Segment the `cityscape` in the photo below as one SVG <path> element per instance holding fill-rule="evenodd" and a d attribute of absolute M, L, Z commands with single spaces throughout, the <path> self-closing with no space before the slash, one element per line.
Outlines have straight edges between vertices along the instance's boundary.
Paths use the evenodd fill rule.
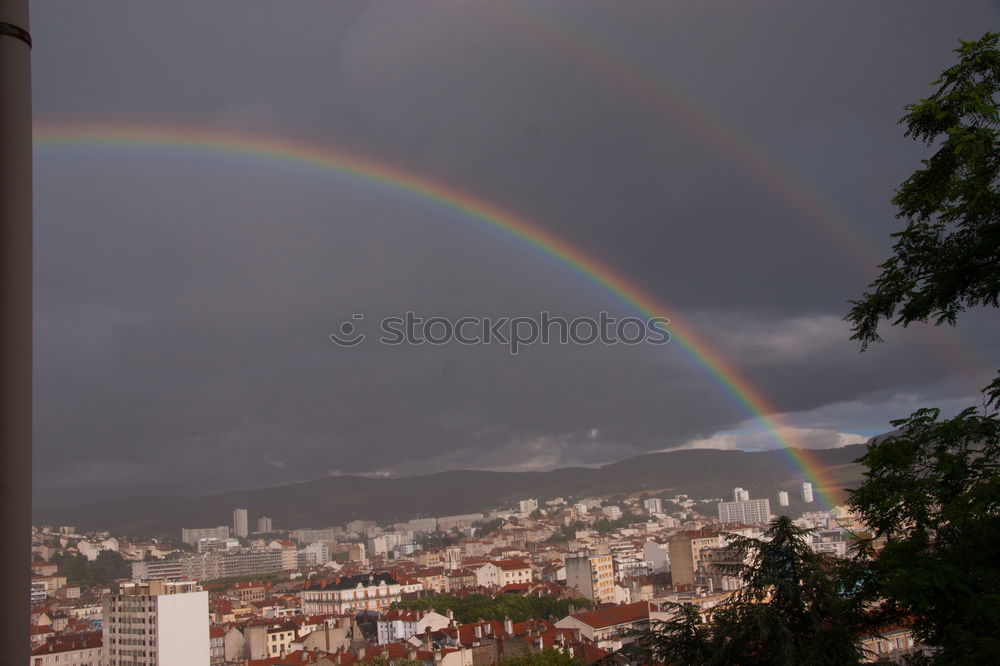
<path fill-rule="evenodd" d="M 0 666 L 954 666 L 1000 664 L 1000 27 L 1000 0 L 838 0 L 364 0 L 161 2 L 154 0 L 0 0 L 0 508 L 6 539 L 0 569 L 10 611 L 0 625 Z"/>
<path fill-rule="evenodd" d="M 486 512 L 422 518 L 386 525 L 360 519 L 341 525 L 283 530 L 267 516 L 251 516 L 246 508 L 233 508 L 231 524 L 187 527 L 168 538 L 146 539 L 95 532 L 82 534 L 72 526 L 43 526 L 33 533 L 32 618 L 35 662 L 122 666 L 129 664 L 350 664 L 399 659 L 438 664 L 479 664 L 553 649 L 582 663 L 601 663 L 634 640 L 629 631 L 664 616 L 661 604 L 692 604 L 707 614 L 742 584 L 722 566 L 741 557 L 729 540 L 735 535 L 760 539 L 774 513 L 789 506 L 789 491 L 752 499 L 748 490 L 736 486 L 728 498 L 692 498 L 685 495 L 527 499 Z M 844 558 L 860 525 L 846 506 L 818 507 L 811 482 L 800 483 L 797 500 L 808 509 L 795 522 L 811 531 L 809 545 L 817 552 Z M 915 640 L 906 626 L 865 639 L 873 655 L 896 657 L 914 652 Z M 123 575 L 86 586 L 67 579 L 75 561 Z"/>

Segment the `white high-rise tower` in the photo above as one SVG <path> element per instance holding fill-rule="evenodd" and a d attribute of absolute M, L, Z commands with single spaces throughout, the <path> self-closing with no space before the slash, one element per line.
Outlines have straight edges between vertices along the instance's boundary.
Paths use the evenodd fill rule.
<path fill-rule="evenodd" d="M 812 503 L 814 498 L 813 495 L 813 488 L 811 483 L 807 482 L 802 482 L 802 493 L 804 502 L 808 503 Z"/>
<path fill-rule="evenodd" d="M 249 534 L 248 527 L 248 516 L 247 509 L 241 508 L 234 509 L 233 518 L 233 528 L 234 536 L 246 538 Z"/>
<path fill-rule="evenodd" d="M 153 580 L 146 582 L 121 583 L 113 594 L 106 596 L 103 601 L 103 629 L 106 666 L 209 666 L 210 654 L 208 591 L 203 591 L 194 581 L 174 581 Z"/>
<path fill-rule="evenodd" d="M 789 496 L 787 491 L 779 491 L 778 496 L 779 506 L 789 506 Z"/>

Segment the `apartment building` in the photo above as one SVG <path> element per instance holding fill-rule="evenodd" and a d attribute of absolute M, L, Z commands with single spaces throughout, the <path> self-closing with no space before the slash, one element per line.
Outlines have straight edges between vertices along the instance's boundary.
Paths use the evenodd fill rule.
<path fill-rule="evenodd" d="M 208 594 L 192 581 L 171 582 L 159 580 L 123 583 L 103 600 L 103 640 L 105 655 L 105 666 L 210 666 L 210 651 Z"/>
<path fill-rule="evenodd" d="M 770 521 L 771 516 L 769 499 L 758 499 L 756 500 L 746 500 L 718 503 L 719 521 L 724 524 L 740 523 L 749 524 L 766 523 Z"/>
<path fill-rule="evenodd" d="M 181 538 L 182 542 L 192 545 L 196 545 L 199 539 L 227 539 L 230 535 L 230 528 L 224 525 L 212 528 L 182 528 L 181 533 Z"/>
<path fill-rule="evenodd" d="M 672 580 L 674 585 L 687 584 L 695 584 L 695 571 L 700 560 L 701 551 L 707 548 L 721 547 L 722 544 L 718 534 L 706 529 L 702 531 L 691 531 L 679 532 L 669 539 L 669 558 Z"/>
<path fill-rule="evenodd" d="M 101 632 L 88 632 L 79 634 L 48 638 L 43 644 L 34 646 L 31 651 L 31 666 L 103 666 L 103 646 Z"/>
<path fill-rule="evenodd" d="M 389 574 L 384 572 L 376 574 L 362 574 L 335 578 L 331 580 L 313 580 L 308 582 L 300 594 L 303 615 L 338 614 L 352 613 L 364 610 L 385 611 L 394 602 L 401 601 L 401 587 L 399 582 Z"/>
<path fill-rule="evenodd" d="M 597 603 L 610 603 L 615 601 L 615 580 L 613 556 L 609 554 L 599 554 L 597 555 L 584 555 L 570 556 L 565 558 L 566 578 L 566 585 L 571 588 L 576 588 L 587 598 Z"/>

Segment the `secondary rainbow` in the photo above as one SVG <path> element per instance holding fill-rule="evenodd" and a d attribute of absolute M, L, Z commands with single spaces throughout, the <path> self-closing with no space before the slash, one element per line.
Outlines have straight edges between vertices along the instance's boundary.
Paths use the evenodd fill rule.
<path fill-rule="evenodd" d="M 689 324 L 674 315 L 668 307 L 608 265 L 528 219 L 474 195 L 389 164 L 358 155 L 277 137 L 175 126 L 140 124 L 39 124 L 35 128 L 34 139 L 37 149 L 64 146 L 100 147 L 105 146 L 152 150 L 178 150 L 217 153 L 282 163 L 293 163 L 334 172 L 401 191 L 459 212 L 467 218 L 510 235 L 572 269 L 628 307 L 646 317 L 663 317 L 669 319 L 671 337 L 705 369 L 727 393 L 765 427 L 782 446 L 781 450 L 813 485 L 820 498 L 830 507 L 838 502 L 819 475 L 820 467 L 811 451 L 798 445 L 789 428 L 781 421 L 777 410 L 760 390 Z"/>
<path fill-rule="evenodd" d="M 722 119 L 710 109 L 675 87 L 665 85 L 654 73 L 615 53 L 593 36 L 551 17 L 537 6 L 500 1 L 481 4 L 525 33 L 535 35 L 540 42 L 561 52 L 570 60 L 601 76 L 603 80 L 649 103 L 651 110 L 664 112 L 670 120 L 696 136 L 700 142 L 744 168 L 788 205 L 806 217 L 813 227 L 835 242 L 863 270 L 873 275 L 884 260 L 873 239 L 837 209 L 835 205 L 790 168 L 770 155 L 764 146 Z M 986 370 L 991 365 L 975 355 L 969 345 L 963 344 L 959 331 L 934 328 L 929 332 L 938 349 L 968 381 L 969 388 L 977 392 L 992 374 Z"/>
<path fill-rule="evenodd" d="M 600 76 L 602 80 L 648 103 L 650 112 L 664 112 L 672 123 L 693 134 L 701 142 L 733 163 L 740 164 L 786 203 L 808 217 L 814 226 L 840 245 L 865 269 L 873 271 L 882 260 L 872 246 L 872 240 L 867 238 L 816 191 L 789 169 L 781 167 L 765 148 L 723 120 L 704 104 L 700 103 L 677 87 L 664 85 L 654 73 L 612 51 L 594 36 L 550 17 L 539 7 L 501 1 L 482 4 L 500 18 L 504 18 L 525 33 L 535 35 L 541 43 L 563 53 L 567 59 Z"/>

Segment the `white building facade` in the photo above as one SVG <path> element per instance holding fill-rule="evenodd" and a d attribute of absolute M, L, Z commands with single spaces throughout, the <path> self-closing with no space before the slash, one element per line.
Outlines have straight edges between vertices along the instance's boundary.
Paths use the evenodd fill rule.
<path fill-rule="evenodd" d="M 202 590 L 192 581 L 171 582 L 161 581 L 151 581 L 144 583 L 124 583 L 117 592 L 104 598 L 103 640 L 105 655 L 105 666 L 210 666 L 210 647 L 208 601 L 208 592 Z"/>
<path fill-rule="evenodd" d="M 362 574 L 329 580 L 311 580 L 300 593 L 302 611 L 305 616 L 335 613 L 339 614 L 352 613 L 364 610 L 386 611 L 392 603 L 401 601 L 401 585 L 387 572 L 377 574 Z"/>
<path fill-rule="evenodd" d="M 769 500 L 765 499 L 728 502 L 719 502 L 718 509 L 720 523 L 742 523 L 749 524 L 770 522 L 770 509 Z"/>
<path fill-rule="evenodd" d="M 210 528 L 182 528 L 181 537 L 182 542 L 192 545 L 196 545 L 199 539 L 227 539 L 230 535 L 230 530 L 227 525 Z"/>
<path fill-rule="evenodd" d="M 248 525 L 248 514 L 247 509 L 241 508 L 234 509 L 233 518 L 233 536 L 246 538 L 249 534 Z"/>

